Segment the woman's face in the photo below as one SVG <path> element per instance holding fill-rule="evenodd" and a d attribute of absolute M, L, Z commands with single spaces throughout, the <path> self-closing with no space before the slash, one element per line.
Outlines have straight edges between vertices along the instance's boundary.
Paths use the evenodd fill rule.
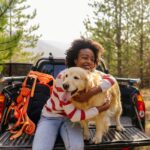
<path fill-rule="evenodd" d="M 76 66 L 79 67 L 84 68 L 84 69 L 92 71 L 92 70 L 95 66 L 95 58 L 94 54 L 92 50 L 88 48 L 84 48 L 86 49 L 81 49 L 76 60 L 75 61 Z"/>

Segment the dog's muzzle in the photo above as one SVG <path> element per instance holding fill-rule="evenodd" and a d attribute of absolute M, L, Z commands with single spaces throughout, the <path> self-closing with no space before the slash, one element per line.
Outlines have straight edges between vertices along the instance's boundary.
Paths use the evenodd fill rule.
<path fill-rule="evenodd" d="M 64 90 L 68 92 L 69 92 L 69 84 L 65 83 L 63 85 Z M 73 90 L 75 91 L 70 91 L 72 96 L 79 90 L 77 89 Z"/>
<path fill-rule="evenodd" d="M 69 84 L 63 84 L 63 88 L 66 90 L 68 90 L 69 86 Z"/>

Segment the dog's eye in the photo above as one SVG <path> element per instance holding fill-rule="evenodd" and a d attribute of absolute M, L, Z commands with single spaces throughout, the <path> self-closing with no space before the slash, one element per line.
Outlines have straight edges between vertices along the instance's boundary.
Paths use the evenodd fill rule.
<path fill-rule="evenodd" d="M 74 76 L 74 79 L 78 80 L 79 78 L 76 76 Z"/>
<path fill-rule="evenodd" d="M 66 77 L 68 77 L 67 73 L 65 76 Z"/>

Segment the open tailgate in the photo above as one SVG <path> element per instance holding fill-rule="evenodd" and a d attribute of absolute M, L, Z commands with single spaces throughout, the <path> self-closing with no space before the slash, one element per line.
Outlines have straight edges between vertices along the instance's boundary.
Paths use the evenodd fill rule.
<path fill-rule="evenodd" d="M 133 147 L 138 146 L 143 146 L 150 145 L 150 137 L 149 137 L 144 133 L 138 129 L 132 126 L 126 126 L 124 132 L 118 132 L 114 127 L 110 127 L 109 131 L 103 138 L 103 140 L 101 144 L 99 144 L 95 145 L 90 142 L 85 143 L 85 149 L 87 148 L 88 150 L 101 149 L 109 149 L 125 147 L 129 146 Z M 0 149 L 13 149 L 17 150 L 24 149 L 31 149 L 33 138 L 33 136 L 29 136 L 25 134 L 24 134 L 20 137 L 17 139 L 11 141 L 9 140 L 10 136 L 11 136 L 9 132 L 4 132 L 0 137 Z M 55 148 L 55 150 L 59 150 L 64 149 L 64 146 L 62 140 L 59 138 L 56 143 Z M 95 132 L 95 128 L 92 128 L 91 126 L 90 130 L 91 138 L 92 138 Z"/>

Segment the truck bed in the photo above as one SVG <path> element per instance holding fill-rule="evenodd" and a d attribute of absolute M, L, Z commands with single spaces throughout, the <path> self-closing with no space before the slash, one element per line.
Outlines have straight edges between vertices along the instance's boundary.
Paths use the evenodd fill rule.
<path fill-rule="evenodd" d="M 121 122 L 126 130 L 124 132 L 120 132 L 116 131 L 115 126 L 116 125 L 112 122 L 111 126 L 107 134 L 103 136 L 103 138 L 102 143 L 94 145 L 90 140 L 89 142 L 85 142 L 85 150 L 111 150 L 115 150 L 130 146 L 131 147 L 143 146 L 147 146 L 150 145 L 150 137 L 145 134 L 144 131 L 142 132 L 143 129 L 139 129 L 132 125 L 131 114 L 131 110 L 133 110 L 133 107 L 129 107 L 132 105 L 129 96 L 128 100 L 122 93 L 122 99 L 126 98 L 123 102 L 122 101 L 124 107 L 124 101 L 128 102 L 130 102 L 126 104 L 127 110 L 129 117 L 121 117 Z M 34 136 L 30 136 L 26 134 L 22 134 L 22 136 L 14 140 L 10 141 L 9 139 L 11 135 L 8 131 L 6 131 L 2 134 L 0 134 L 0 150 L 31 150 L 32 148 L 32 144 Z M 51 58 L 53 59 L 42 59 L 36 63 L 34 70 L 47 73 L 54 75 L 58 74 L 58 72 L 60 68 L 59 68 L 60 66 L 64 66 L 65 62 L 65 60 L 57 59 L 59 60 L 55 59 Z M 58 137 L 58 138 L 55 145 L 55 150 L 65 150 L 64 145 L 60 137 Z M 90 132 L 91 140 L 94 135 L 95 131 L 95 126 L 90 126 L 89 128 Z M 14 85 L 7 88 L 7 91 L 10 92 L 10 91 L 14 93 L 15 94 L 18 89 L 15 91 L 14 87 L 16 86 L 17 88 L 17 84 L 14 84 Z M 54 69 L 54 65 L 58 67 L 55 67 L 59 69 Z M 123 81 L 127 79 L 117 79 Z M 131 93 L 127 93 L 128 96 Z M 11 78 L 12 82 L 13 78 Z M 127 83 L 129 79 L 128 78 Z"/>
<path fill-rule="evenodd" d="M 137 146 L 144 146 L 149 145 L 150 141 L 150 137 L 149 137 L 138 129 L 136 127 L 126 126 L 124 132 L 120 132 L 116 131 L 115 127 L 111 126 L 108 133 L 105 135 L 104 135 L 102 143 L 100 144 L 95 145 L 90 142 L 91 141 L 85 142 L 85 149 L 91 150 L 106 149 L 110 149 L 111 146 L 111 149 L 115 148 L 115 149 L 128 146 L 134 147 Z M 10 141 L 9 139 L 11 135 L 9 132 L 4 132 L 0 137 L 0 149 L 11 149 L 20 150 L 27 149 L 25 150 L 31 149 L 33 138 L 35 136 L 31 136 L 24 134 L 20 137 L 17 139 Z M 55 150 L 60 150 L 64 149 L 64 145 L 61 139 L 59 138 L 58 138 L 55 146 Z M 90 127 L 90 132 L 91 138 L 92 138 L 95 132 L 95 128 L 94 127 Z"/>

